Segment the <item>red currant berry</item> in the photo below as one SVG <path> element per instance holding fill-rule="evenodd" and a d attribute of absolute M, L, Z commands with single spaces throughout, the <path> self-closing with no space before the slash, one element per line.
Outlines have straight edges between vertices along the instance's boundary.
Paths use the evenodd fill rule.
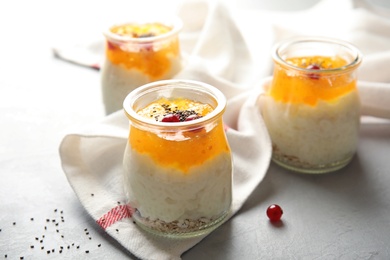
<path fill-rule="evenodd" d="M 191 121 L 199 118 L 199 116 L 195 114 L 189 116 L 184 120 L 187 121 Z"/>
<path fill-rule="evenodd" d="M 321 69 L 320 66 L 319 66 L 315 64 L 310 64 L 312 65 L 307 66 L 307 69 L 314 70 L 320 70 Z"/>
<path fill-rule="evenodd" d="M 282 209 L 279 205 L 275 204 L 271 204 L 267 209 L 266 213 L 268 217 L 272 222 L 280 220 L 283 214 L 283 210 Z"/>
<path fill-rule="evenodd" d="M 313 70 L 319 70 L 321 69 L 320 66 L 319 66 L 315 64 L 312 64 L 308 66 L 307 65 L 306 69 Z M 319 79 L 319 74 L 313 73 L 309 74 L 308 73 L 308 77 L 312 79 Z"/>
<path fill-rule="evenodd" d="M 174 114 L 167 114 L 162 118 L 162 122 L 180 122 L 180 119 L 178 115 Z"/>

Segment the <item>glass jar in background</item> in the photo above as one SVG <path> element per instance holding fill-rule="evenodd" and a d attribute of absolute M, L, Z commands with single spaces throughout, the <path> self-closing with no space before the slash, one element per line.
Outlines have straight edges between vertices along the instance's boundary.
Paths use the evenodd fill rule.
<path fill-rule="evenodd" d="M 272 141 L 273 149 L 273 161 L 286 168 L 303 173 L 323 173 L 335 171 L 347 165 L 353 157 L 357 149 L 360 120 L 360 101 L 356 85 L 357 77 L 357 69 L 363 57 L 357 48 L 346 42 L 338 40 L 325 38 L 300 38 L 286 41 L 276 46 L 273 52 L 274 66 L 273 78 L 265 94 L 261 96 L 261 110 Z"/>
<path fill-rule="evenodd" d="M 101 80 L 103 100 L 105 107 L 106 115 L 121 109 L 126 95 L 136 88 L 150 82 L 165 79 L 170 79 L 181 70 L 182 66 L 181 61 L 180 44 L 178 35 L 182 27 L 182 23 L 180 19 L 176 17 L 163 18 L 155 17 L 150 19 L 145 17 L 145 18 L 130 22 L 111 26 L 108 30 L 104 32 L 106 40 L 105 60 L 101 72 Z"/>
<path fill-rule="evenodd" d="M 147 84 L 131 92 L 124 101 L 124 110 L 130 122 L 130 128 L 129 137 L 123 160 L 124 170 L 124 186 L 129 205 L 135 210 L 133 218 L 139 226 L 153 233 L 171 237 L 190 237 L 207 233 L 219 226 L 230 211 L 232 199 L 232 161 L 231 152 L 226 137 L 222 118 L 226 104 L 226 97 L 217 89 L 207 84 L 195 81 L 183 80 L 165 80 Z"/>

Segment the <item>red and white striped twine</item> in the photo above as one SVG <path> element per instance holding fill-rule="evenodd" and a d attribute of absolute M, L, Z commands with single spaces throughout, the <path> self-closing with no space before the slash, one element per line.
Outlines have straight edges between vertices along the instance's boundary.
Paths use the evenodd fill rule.
<path fill-rule="evenodd" d="M 116 222 L 124 218 L 131 218 L 134 212 L 134 209 L 128 205 L 119 205 L 113 208 L 100 218 L 96 221 L 98 225 L 100 225 L 104 230 Z"/>

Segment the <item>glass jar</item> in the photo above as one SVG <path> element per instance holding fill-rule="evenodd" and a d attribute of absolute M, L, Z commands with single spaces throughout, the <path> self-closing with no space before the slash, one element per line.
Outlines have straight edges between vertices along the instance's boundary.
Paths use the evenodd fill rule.
<path fill-rule="evenodd" d="M 104 33 L 106 39 L 105 60 L 102 67 L 101 76 L 101 80 L 103 100 L 105 107 L 106 115 L 121 109 L 125 96 L 136 88 L 150 82 L 165 79 L 170 79 L 182 69 L 179 39 L 178 34 L 182 27 L 182 23 L 180 19 L 176 17 L 156 17 L 150 18 L 145 17 L 137 20 L 112 26 Z"/>
<path fill-rule="evenodd" d="M 226 137 L 222 117 L 225 110 L 226 100 L 223 94 L 216 88 L 201 82 L 185 80 L 164 80 L 144 85 L 131 92 L 124 101 L 124 110 L 130 122 L 129 137 L 123 160 L 124 170 L 124 186 L 129 205 L 134 209 L 133 219 L 144 229 L 156 234 L 173 237 L 189 237 L 207 233 L 216 228 L 228 214 L 231 206 L 232 198 L 232 161 L 231 152 Z M 193 120 L 176 122 L 160 120 L 154 113 L 162 107 L 169 112 L 184 114 L 192 110 L 193 102 L 197 102 L 198 106 L 206 106 L 211 108 L 209 112 Z M 176 105 L 169 108 L 164 102 L 177 102 L 174 104 L 185 104 L 189 109 L 185 110 Z M 147 112 L 140 115 L 140 111 Z"/>
<path fill-rule="evenodd" d="M 358 49 L 349 43 L 339 40 L 324 38 L 298 38 L 279 43 L 273 50 L 274 67 L 273 78 L 265 94 L 261 96 L 261 106 L 262 114 L 271 138 L 273 147 L 273 161 L 286 168 L 303 173 L 323 173 L 335 171 L 347 165 L 353 157 L 357 148 L 360 119 L 360 102 L 356 84 L 357 79 L 356 70 L 361 63 L 362 57 Z"/>

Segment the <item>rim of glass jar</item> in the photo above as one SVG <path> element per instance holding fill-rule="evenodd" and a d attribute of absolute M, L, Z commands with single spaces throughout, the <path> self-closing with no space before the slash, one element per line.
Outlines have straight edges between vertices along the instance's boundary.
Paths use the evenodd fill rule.
<path fill-rule="evenodd" d="M 358 48 L 354 45 L 348 42 L 341 40 L 332 38 L 324 37 L 296 37 L 281 42 L 277 44 L 273 47 L 272 56 L 273 60 L 279 64 L 283 66 L 303 73 L 318 74 L 326 74 L 345 73 L 355 69 L 359 66 L 362 61 L 362 54 Z M 320 70 L 303 68 L 296 66 L 287 62 L 281 57 L 280 53 L 288 47 L 298 43 L 307 43 L 310 42 L 327 43 L 342 46 L 350 50 L 354 54 L 355 58 L 351 62 L 344 66 L 339 67 L 330 69 L 322 69 Z"/>
<path fill-rule="evenodd" d="M 117 43 L 127 43 L 140 44 L 145 43 L 156 42 L 166 40 L 178 34 L 182 30 L 183 24 L 182 20 L 178 16 L 162 17 L 156 16 L 158 17 L 150 17 L 152 18 L 145 17 L 135 18 L 132 20 L 126 22 L 122 22 L 114 24 L 104 31 L 103 34 L 109 41 Z M 133 23 L 137 24 L 152 23 L 160 23 L 172 27 L 172 30 L 166 33 L 160 35 L 148 37 L 135 38 L 130 36 L 122 36 L 114 33 L 109 30 L 113 27 L 127 24 L 131 24 Z"/>
<path fill-rule="evenodd" d="M 200 127 L 206 124 L 213 122 L 223 114 L 226 108 L 227 101 L 225 95 L 220 90 L 213 86 L 203 82 L 192 80 L 170 79 L 172 80 L 162 80 L 149 83 L 137 88 L 128 94 L 124 100 L 123 105 L 124 111 L 126 115 L 131 122 L 145 125 L 166 131 L 176 131 L 180 129 L 184 129 L 189 130 Z M 175 88 L 181 88 L 196 93 L 194 92 L 200 91 L 212 97 L 217 104 L 211 112 L 204 116 L 195 120 L 179 122 L 162 122 L 148 119 L 138 114 L 133 108 L 137 100 L 142 97 L 153 92 L 163 89 L 167 91 L 168 88 L 174 89 Z"/>

